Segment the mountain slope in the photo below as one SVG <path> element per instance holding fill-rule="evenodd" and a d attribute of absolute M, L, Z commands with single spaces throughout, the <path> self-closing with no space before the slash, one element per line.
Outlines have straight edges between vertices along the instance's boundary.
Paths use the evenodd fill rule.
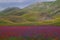
<path fill-rule="evenodd" d="M 13 8 L 8 8 L 4 10 L 1 12 L 3 14 L 0 14 L 1 15 L 0 18 L 1 19 L 10 21 L 8 23 L 12 22 L 10 23 L 13 25 L 60 25 L 60 20 L 59 22 L 60 18 L 60 7 L 59 0 L 56 1 L 52 2 L 40 2 L 42 3 L 38 2 L 37 2 L 28 6 L 28 7 L 21 9 L 15 7 Z"/>
<path fill-rule="evenodd" d="M 47 19 L 48 17 L 48 20 L 50 16 L 51 18 L 55 15 L 57 14 L 55 13 L 59 14 L 60 12 L 59 13 L 60 10 L 59 5 L 58 5 L 54 2 L 43 2 L 41 3 L 36 3 L 31 5 L 27 7 L 26 6 L 26 10 L 28 10 L 38 15 L 39 16 L 43 17 L 42 20 L 45 16 L 46 18 L 44 19 Z"/>
<path fill-rule="evenodd" d="M 12 8 L 7 8 L 5 9 L 1 12 L 0 13 L 1 16 L 8 16 L 12 15 L 13 17 L 13 15 L 18 16 L 22 15 L 26 13 L 25 11 L 21 11 L 23 10 L 17 7 L 10 7 Z"/>

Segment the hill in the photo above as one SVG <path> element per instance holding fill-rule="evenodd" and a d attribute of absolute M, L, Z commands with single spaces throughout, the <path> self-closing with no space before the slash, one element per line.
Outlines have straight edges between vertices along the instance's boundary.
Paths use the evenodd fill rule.
<path fill-rule="evenodd" d="M 5 24 L 10 25 L 60 25 L 60 20 L 59 22 L 60 18 L 60 6 L 59 2 L 60 2 L 59 0 L 56 1 L 52 2 L 37 2 L 28 6 L 27 7 L 22 9 L 16 7 L 8 8 L 7 8 L 1 12 L 0 13 L 1 17 L 0 15 L 0 19 L 4 20 L 2 21 L 5 22 L 3 24 L 6 25 L 4 24 L 6 22 L 8 22 Z M 5 21 L 5 20 L 6 20 L 7 21 Z M 10 24 L 7 24 L 8 23 Z"/>

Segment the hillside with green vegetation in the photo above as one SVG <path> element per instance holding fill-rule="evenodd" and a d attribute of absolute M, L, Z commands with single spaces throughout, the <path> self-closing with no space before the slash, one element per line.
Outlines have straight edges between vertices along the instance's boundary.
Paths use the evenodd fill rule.
<path fill-rule="evenodd" d="M 16 26 L 25 25 L 60 25 L 60 0 L 56 0 L 58 1 L 50 2 L 37 2 L 26 7 L 22 9 L 18 8 L 19 7 L 6 8 L 5 10 L 1 11 L 0 12 L 0 25 L 18 25 Z"/>

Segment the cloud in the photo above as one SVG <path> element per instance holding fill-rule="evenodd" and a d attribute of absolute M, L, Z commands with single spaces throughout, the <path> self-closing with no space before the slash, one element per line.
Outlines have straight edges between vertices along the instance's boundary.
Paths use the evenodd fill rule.
<path fill-rule="evenodd" d="M 39 2 L 40 1 L 40 2 L 49 1 L 54 1 L 56 0 L 0 0 L 0 10 L 3 10 L 4 8 L 11 7 L 17 7 L 22 8 L 26 7 L 31 4 L 35 2 Z"/>
<path fill-rule="evenodd" d="M 2 2 L 23 2 L 27 0 L 0 0 L 0 4 Z"/>
<path fill-rule="evenodd" d="M 53 1 L 57 1 L 55 0 L 35 0 L 38 2 L 44 2 Z"/>
<path fill-rule="evenodd" d="M 54 0 L 0 0 L 0 4 L 2 2 L 20 2 L 31 1 L 56 1 Z"/>
<path fill-rule="evenodd" d="M 47 1 L 57 1 L 55 0 L 44 0 Z"/>

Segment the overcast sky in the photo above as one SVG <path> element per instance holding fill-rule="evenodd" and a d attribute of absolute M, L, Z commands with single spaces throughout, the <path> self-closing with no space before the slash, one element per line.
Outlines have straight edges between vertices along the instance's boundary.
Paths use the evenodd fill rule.
<path fill-rule="evenodd" d="M 40 2 L 47 1 L 56 1 L 54 0 L 0 0 L 0 9 L 3 9 L 9 7 L 16 7 L 23 8 L 27 6 L 32 3 L 40 1 Z"/>
<path fill-rule="evenodd" d="M 0 2 L 25 2 L 25 1 L 30 1 L 30 0 L 0 0 Z M 33 1 L 54 1 L 54 0 L 33 0 Z M 31 0 L 32 1 L 32 0 Z"/>

